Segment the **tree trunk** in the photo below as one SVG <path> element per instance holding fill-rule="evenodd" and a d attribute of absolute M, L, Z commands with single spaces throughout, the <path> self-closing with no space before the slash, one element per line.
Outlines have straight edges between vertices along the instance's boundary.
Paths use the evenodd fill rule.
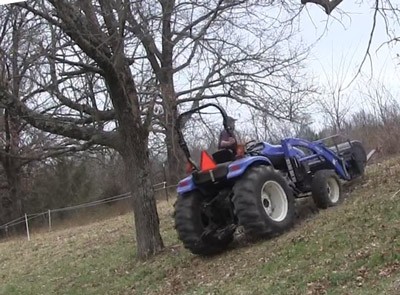
<path fill-rule="evenodd" d="M 162 47 L 162 58 L 160 71 L 158 73 L 158 77 L 160 84 L 160 88 L 163 100 L 166 136 L 165 140 L 167 148 L 167 181 L 169 185 L 175 185 L 183 175 L 184 159 L 184 155 L 179 145 L 176 131 L 177 107 L 176 95 L 174 87 L 174 72 L 173 57 L 174 47 L 172 39 L 173 37 L 172 21 L 171 21 L 173 12 L 175 7 L 175 1 L 173 0 L 160 1 L 162 8 L 162 34 L 163 38 L 161 43 Z"/>
<path fill-rule="evenodd" d="M 127 179 L 133 199 L 134 218 L 135 222 L 137 247 L 137 254 L 139 258 L 144 259 L 160 251 L 164 246 L 159 230 L 159 218 L 157 212 L 155 197 L 150 176 L 150 164 L 148 154 L 147 147 L 144 143 L 125 141 L 125 152 L 121 153 L 124 161 Z"/>
<path fill-rule="evenodd" d="M 11 116 L 6 109 L 4 117 L 4 132 L 2 136 L 6 143 L 2 152 L 1 159 L 1 163 L 3 167 L 6 178 L 8 190 L 6 196 L 3 197 L 2 202 L 3 215 L 7 220 L 7 222 L 22 216 L 24 213 L 21 192 L 21 166 L 19 161 L 16 157 L 20 139 L 18 131 L 18 121 L 15 117 Z"/>
<path fill-rule="evenodd" d="M 20 191 L 21 185 L 21 181 L 19 173 L 21 172 L 15 167 L 11 167 L 10 171 L 8 172 L 7 173 L 7 177 L 9 188 L 9 194 L 13 204 L 13 213 L 16 217 L 20 217 L 24 214 L 23 209 L 23 203 L 21 197 Z"/>
<path fill-rule="evenodd" d="M 126 176 L 133 198 L 133 207 L 136 232 L 137 250 L 138 257 L 144 259 L 160 251 L 164 246 L 159 230 L 159 221 L 155 199 L 154 191 L 150 176 L 150 165 L 148 147 L 148 129 L 142 124 L 138 105 L 137 93 L 135 86 L 129 67 L 126 65 L 115 62 L 115 74 L 112 70 L 106 77 L 109 88 L 111 98 L 115 109 L 119 125 L 118 130 L 120 135 L 119 152 L 123 158 L 126 171 Z"/>
<path fill-rule="evenodd" d="M 176 185 L 184 173 L 184 169 L 185 157 L 179 145 L 178 140 L 177 134 L 175 129 L 177 116 L 178 116 L 175 94 L 172 82 L 165 84 L 161 84 L 161 90 L 163 98 L 164 105 L 165 119 L 165 126 L 166 134 L 165 141 L 167 149 L 167 181 L 169 185 Z"/>
<path fill-rule="evenodd" d="M 21 191 L 21 181 L 20 172 L 21 172 L 17 163 L 14 163 L 16 160 L 9 156 L 5 156 L 5 159 L 3 159 L 3 165 L 5 172 L 7 183 L 7 193 L 1 199 L 1 207 L 2 219 L 0 223 L 5 223 L 20 217 L 24 214 L 22 198 Z M 17 225 L 19 226 L 15 226 L 10 230 L 19 230 L 24 227 L 21 225 Z"/>

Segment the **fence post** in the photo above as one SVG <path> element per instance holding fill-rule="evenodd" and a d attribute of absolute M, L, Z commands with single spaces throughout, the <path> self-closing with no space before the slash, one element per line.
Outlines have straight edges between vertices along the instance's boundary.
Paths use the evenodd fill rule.
<path fill-rule="evenodd" d="M 5 228 L 6 237 L 10 236 L 8 234 L 8 225 L 6 225 Z"/>
<path fill-rule="evenodd" d="M 165 193 L 167 202 L 169 203 L 169 195 L 166 183 L 164 180 L 163 184 L 164 188 L 163 186 Z"/>
<path fill-rule="evenodd" d="M 30 241 L 30 236 L 29 227 L 27 215 L 25 212 L 25 222 L 26 226 L 27 236 L 28 241 Z"/>
<path fill-rule="evenodd" d="M 48 211 L 48 218 L 49 232 L 51 231 L 52 227 L 51 212 L 50 208 Z"/>
<path fill-rule="evenodd" d="M 163 167 L 164 181 L 163 183 L 166 199 L 169 204 L 169 195 L 167 187 L 167 179 L 166 174 L 165 163 L 163 163 Z"/>

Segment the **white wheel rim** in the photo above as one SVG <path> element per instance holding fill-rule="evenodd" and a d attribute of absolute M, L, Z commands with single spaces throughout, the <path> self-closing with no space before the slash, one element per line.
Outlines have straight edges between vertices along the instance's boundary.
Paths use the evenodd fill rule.
<path fill-rule="evenodd" d="M 270 180 L 265 182 L 261 190 L 261 201 L 265 211 L 268 216 L 275 222 L 279 222 L 285 219 L 287 215 L 288 211 L 288 202 L 286 194 L 283 188 L 278 182 Z"/>
<path fill-rule="evenodd" d="M 338 202 L 340 197 L 340 193 L 339 184 L 338 184 L 336 179 L 332 177 L 329 177 L 327 180 L 327 186 L 328 196 L 331 202 L 334 204 Z"/>

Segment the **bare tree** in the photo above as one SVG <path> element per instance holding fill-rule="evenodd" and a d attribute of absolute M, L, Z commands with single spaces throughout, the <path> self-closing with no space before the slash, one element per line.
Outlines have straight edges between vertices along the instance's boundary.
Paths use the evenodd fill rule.
<path fill-rule="evenodd" d="M 383 147 L 383 152 L 390 154 L 395 153 L 399 151 L 398 144 L 398 134 L 400 127 L 399 118 L 400 120 L 400 106 L 398 101 L 390 91 L 381 83 L 371 83 L 370 86 L 364 94 L 365 101 L 369 103 L 371 107 L 373 116 L 378 123 L 378 135 L 379 141 L 378 145 Z"/>
<path fill-rule="evenodd" d="M 349 61 L 346 65 L 346 60 L 342 57 L 338 63 L 332 60 L 332 63 L 338 64 L 335 67 L 332 65 L 330 72 L 324 69 L 324 76 L 322 80 L 322 90 L 317 100 L 317 108 L 325 118 L 331 128 L 333 133 L 339 133 L 344 131 L 346 120 L 350 114 L 355 102 L 355 97 L 351 97 L 349 91 L 346 87 L 347 81 L 350 80 L 352 75 L 350 67 L 351 63 Z"/>
<path fill-rule="evenodd" d="M 148 140 L 150 132 L 163 132 L 166 144 L 169 171 L 179 171 L 174 175 L 170 175 L 170 181 L 175 183 L 181 171 L 181 157 L 175 130 L 178 107 L 183 109 L 197 106 L 205 99 L 227 98 L 271 116 L 293 119 L 301 107 L 301 93 L 308 92 L 309 86 L 298 82 L 304 78 L 300 65 L 308 52 L 300 46 L 292 46 L 291 40 L 296 31 L 295 17 L 299 10 L 271 1 L 220 0 L 187 2 L 170 0 L 150 1 L 121 1 L 90 0 L 72 1 L 50 0 L 46 1 L 33 1 L 17 4 L 33 24 L 37 25 L 46 32 L 41 34 L 42 41 L 32 51 L 40 53 L 34 73 L 22 77 L 35 85 L 24 93 L 17 95 L 4 86 L 0 90 L 0 100 L 5 108 L 36 128 L 93 145 L 107 146 L 117 150 L 124 160 L 131 191 L 135 194 L 134 205 L 138 255 L 144 257 L 155 253 L 163 247 L 150 177 Z M 154 111 L 157 107 L 162 110 L 154 117 Z M 277 12 L 285 18 L 275 18 Z"/>
<path fill-rule="evenodd" d="M 296 30 L 294 19 L 298 11 L 270 2 L 237 0 L 233 1 L 199 1 L 184 2 L 165 0 L 157 2 L 148 0 L 130 4 L 127 29 L 140 41 L 136 55 L 136 73 L 151 72 L 154 79 L 148 79 L 144 85 L 148 85 L 147 81 L 158 86 L 160 99 L 154 103 L 162 105 L 162 111 L 153 125 L 152 132 L 163 132 L 166 143 L 170 183 L 176 183 L 180 177 L 182 155 L 179 148 L 175 131 L 175 124 L 178 108 L 186 109 L 196 107 L 204 100 L 218 100 L 225 98 L 258 110 L 271 116 L 289 118 L 295 116 L 297 106 L 302 102 L 289 104 L 288 99 L 296 93 L 308 91 L 308 85 L 299 83 L 303 78 L 303 74 L 299 69 L 307 51 L 300 46 L 294 46 L 292 40 Z M 279 10 L 283 16 L 279 18 L 273 16 Z"/>
<path fill-rule="evenodd" d="M 0 186 L 3 192 L 0 205 L 1 221 L 5 222 L 20 216 L 24 213 L 24 194 L 23 176 L 26 171 L 26 166 L 33 162 L 61 155 L 65 153 L 85 149 L 70 140 L 66 141 L 31 127 L 24 122 L 21 117 L 12 112 L 9 108 L 2 106 L 0 117 L 0 154 L 1 172 L 5 176 Z M 35 62 L 38 52 L 29 52 L 32 43 L 39 41 L 30 35 L 40 35 L 41 31 L 35 24 L 28 24 L 27 14 L 12 6 L 1 6 L 0 11 L 0 17 L 3 21 L 0 42 L 0 74 L 2 86 L 14 96 L 18 97 L 31 86 L 30 82 L 24 78 L 36 64 Z"/>
<path fill-rule="evenodd" d="M 126 6 L 130 3 L 118 3 L 117 15 L 113 13 L 109 1 L 100 1 L 95 4 L 89 1 L 80 1 L 75 3 L 64 1 L 22 3 L 22 9 L 30 18 L 31 22 L 40 24 L 44 27 L 52 27 L 46 33 L 41 35 L 42 42 L 37 50 L 41 50 L 40 66 L 35 73 L 35 88 L 26 93 L 15 94 L 2 84 L 0 92 L 0 101 L 13 115 L 21 117 L 28 123 L 44 131 L 83 141 L 89 144 L 108 146 L 119 151 L 124 160 L 131 191 L 134 196 L 134 206 L 138 257 L 146 257 L 159 251 L 163 246 L 159 230 L 159 223 L 150 176 L 147 140 L 152 113 L 151 104 L 146 112 L 142 112 L 134 79 L 129 67 L 131 62 L 124 52 L 127 11 Z M 89 83 L 87 73 L 91 73 L 93 79 L 99 79 L 94 89 L 104 87 L 108 90 L 106 95 L 93 95 L 88 87 Z M 117 123 L 113 126 L 104 123 L 115 118 Z M 110 99 L 113 106 L 112 110 L 105 109 Z M 32 80 L 33 76 L 23 75 L 24 80 Z M 40 110 L 32 107 L 36 105 L 40 106 Z M 55 34 L 57 38 L 51 38 Z M 55 62 L 49 62 L 52 58 Z"/>

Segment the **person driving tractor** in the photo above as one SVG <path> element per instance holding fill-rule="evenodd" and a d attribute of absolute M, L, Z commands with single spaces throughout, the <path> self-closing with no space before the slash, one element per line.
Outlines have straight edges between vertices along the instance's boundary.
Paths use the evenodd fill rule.
<path fill-rule="evenodd" d="M 229 134 L 227 130 L 223 129 L 220 133 L 218 145 L 218 149 L 226 149 L 231 150 L 235 155 L 236 153 L 237 145 L 237 141 L 234 133 L 235 127 L 235 119 L 231 117 L 227 117 L 227 121 L 228 127 L 232 133 L 232 135 Z"/>

